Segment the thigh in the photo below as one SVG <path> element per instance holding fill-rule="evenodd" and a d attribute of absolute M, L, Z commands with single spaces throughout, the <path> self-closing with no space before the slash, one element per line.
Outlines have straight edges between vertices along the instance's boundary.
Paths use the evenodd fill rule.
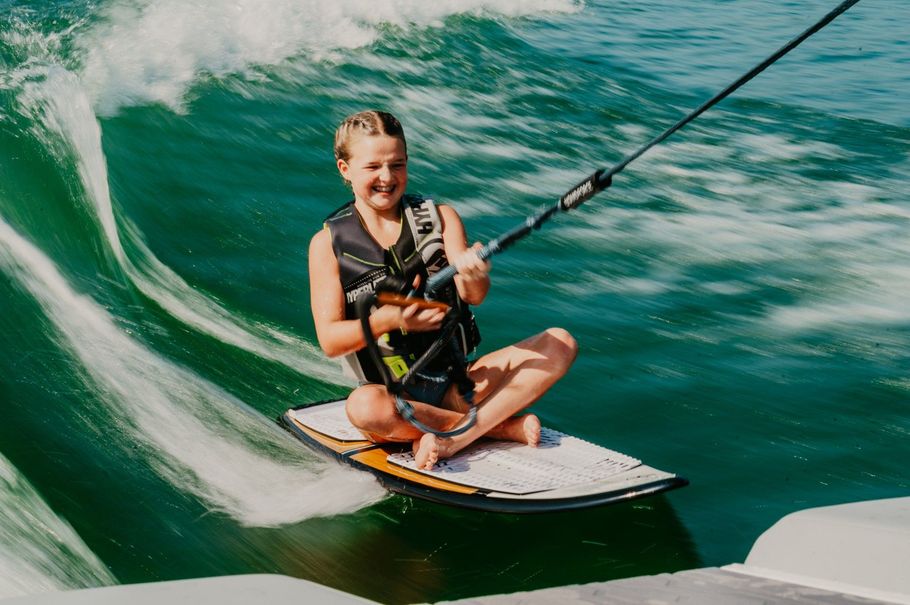
<path fill-rule="evenodd" d="M 530 360 L 543 360 L 545 356 L 541 353 L 542 347 L 542 342 L 547 336 L 547 332 L 542 332 L 511 345 L 491 352 L 482 356 L 469 365 L 468 375 L 475 383 L 475 403 L 480 403 L 500 386 L 503 380 L 514 373 L 519 366 Z M 446 407 L 453 409 L 459 409 L 465 407 L 453 385 L 446 397 Z"/>

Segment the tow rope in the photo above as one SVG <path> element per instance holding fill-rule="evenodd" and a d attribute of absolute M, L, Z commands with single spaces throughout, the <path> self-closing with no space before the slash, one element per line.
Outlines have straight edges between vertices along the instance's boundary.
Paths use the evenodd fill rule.
<path fill-rule="evenodd" d="M 480 260 L 486 260 L 499 253 L 541 226 L 557 212 L 573 210 L 611 185 L 613 177 L 650 149 L 663 141 L 738 89 L 854 5 L 860 0 L 845 0 L 814 24 L 728 86 L 657 136 L 634 151 L 610 169 L 600 169 L 573 187 L 561 197 L 555 205 L 545 205 L 535 214 L 527 218 L 524 223 L 503 234 L 486 244 L 478 253 Z M 437 292 L 451 281 L 457 273 L 457 269 L 451 265 L 434 274 L 427 282 L 426 297 L 432 299 Z"/>

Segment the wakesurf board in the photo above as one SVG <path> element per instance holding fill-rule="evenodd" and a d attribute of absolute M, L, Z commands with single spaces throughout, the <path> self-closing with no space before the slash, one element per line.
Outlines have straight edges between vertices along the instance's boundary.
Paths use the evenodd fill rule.
<path fill-rule="evenodd" d="M 519 443 L 481 439 L 452 457 L 440 461 L 430 471 L 417 469 L 409 444 L 376 444 L 366 439 L 347 419 L 344 400 L 332 400 L 303 405 L 288 410 L 279 420 L 293 434 L 315 450 L 327 453 L 356 468 L 374 474 L 385 488 L 395 492 L 439 503 L 492 512 L 521 513 L 562 511 L 620 502 L 671 490 L 689 484 L 685 478 L 643 464 L 640 460 L 549 428 L 543 427 L 539 446 L 535 448 Z"/>

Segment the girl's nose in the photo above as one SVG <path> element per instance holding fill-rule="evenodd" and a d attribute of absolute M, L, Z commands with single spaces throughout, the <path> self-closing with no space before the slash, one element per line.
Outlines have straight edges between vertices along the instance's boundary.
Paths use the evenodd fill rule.
<path fill-rule="evenodd" d="M 384 181 L 390 180 L 392 173 L 390 167 L 387 165 L 383 165 L 379 171 L 379 178 Z"/>

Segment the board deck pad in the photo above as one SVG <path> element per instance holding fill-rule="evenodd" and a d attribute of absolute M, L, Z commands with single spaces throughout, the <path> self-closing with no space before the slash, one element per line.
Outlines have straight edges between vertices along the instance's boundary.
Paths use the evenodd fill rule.
<path fill-rule="evenodd" d="M 430 471 L 417 468 L 413 454 L 408 451 L 389 455 L 389 461 L 415 471 L 478 488 L 516 494 L 526 494 L 598 481 L 640 465 L 639 460 L 551 429 L 542 428 L 541 441 L 537 448 L 514 442 L 478 442 L 452 457 L 440 461 Z"/>
<path fill-rule="evenodd" d="M 527 494 L 576 485 L 597 482 L 641 465 L 640 460 L 551 429 L 542 428 L 540 445 L 535 448 L 521 443 L 484 440 L 475 443 L 459 453 L 436 464 L 432 470 L 417 469 L 412 452 L 391 453 L 388 457 L 388 461 L 416 472 L 464 485 L 486 490 L 516 494 Z M 341 441 L 364 441 L 364 436 L 350 424 L 344 411 L 344 401 L 330 404 L 294 410 L 292 415 L 300 422 L 318 432 Z"/>
<path fill-rule="evenodd" d="M 343 442 L 363 441 L 367 438 L 349 422 L 345 410 L 345 401 L 338 401 L 329 404 L 312 406 L 300 409 L 290 410 L 290 414 L 300 422 L 318 432 Z"/>

